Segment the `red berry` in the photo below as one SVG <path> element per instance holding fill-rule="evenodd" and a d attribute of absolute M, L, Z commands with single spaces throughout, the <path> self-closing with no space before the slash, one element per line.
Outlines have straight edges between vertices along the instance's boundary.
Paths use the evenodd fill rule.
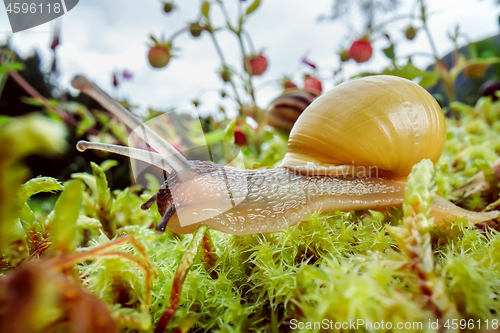
<path fill-rule="evenodd" d="M 361 63 L 368 61 L 371 58 L 373 49 L 372 48 L 370 41 L 364 39 L 360 39 L 353 42 L 348 52 L 348 54 L 349 58 L 354 59 L 356 62 Z"/>
<path fill-rule="evenodd" d="M 252 75 L 257 76 L 263 74 L 266 70 L 268 65 L 268 61 L 262 54 L 258 54 L 260 55 L 252 56 L 247 58 L 248 64 L 250 68 L 250 71 Z M 246 61 L 244 65 L 244 67 L 248 70 L 246 67 Z"/>
<path fill-rule="evenodd" d="M 150 63 L 152 67 L 157 68 L 161 68 L 166 66 L 169 62 L 171 58 L 171 55 L 169 47 L 167 46 L 156 45 L 156 46 L 151 47 L 148 54 L 148 58 Z"/>
<path fill-rule="evenodd" d="M 321 93 L 322 91 L 322 85 L 320 81 L 317 78 L 309 76 L 306 75 L 304 79 L 304 90 L 312 90 L 318 93 Z"/>
<path fill-rule="evenodd" d="M 242 130 L 240 126 L 236 126 L 234 133 L 235 144 L 239 145 L 240 146 L 244 146 L 248 144 L 248 140 L 247 136 Z"/>

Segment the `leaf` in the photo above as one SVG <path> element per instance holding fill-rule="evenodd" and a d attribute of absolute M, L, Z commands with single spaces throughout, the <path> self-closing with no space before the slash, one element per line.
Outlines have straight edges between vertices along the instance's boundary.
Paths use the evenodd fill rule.
<path fill-rule="evenodd" d="M 218 129 L 213 131 L 212 131 L 209 133 L 205 134 L 205 138 L 207 143 L 223 142 L 225 134 L 225 129 L 221 128 Z"/>
<path fill-rule="evenodd" d="M 50 235 L 52 242 L 52 249 L 56 251 L 60 251 L 64 253 L 70 252 L 76 248 L 75 242 L 77 227 L 77 221 L 80 215 L 80 205 L 82 200 L 84 188 L 80 180 L 71 180 L 65 184 L 65 188 L 56 203 L 54 209 L 54 215 L 50 222 Z"/>
<path fill-rule="evenodd" d="M 246 15 L 250 15 L 252 13 L 260 6 L 261 2 L 261 0 L 255 0 L 247 9 L 246 11 Z"/>
<path fill-rule="evenodd" d="M 407 64 L 404 67 L 400 68 L 394 67 L 396 68 L 389 68 L 383 71 L 383 74 L 388 75 L 392 75 L 397 76 L 411 80 L 422 74 L 422 70 L 421 70 L 414 66 L 410 60 L 409 60 Z"/>
<path fill-rule="evenodd" d="M 105 160 L 100 166 L 101 170 L 104 172 L 105 172 L 114 167 L 118 165 L 118 161 L 114 160 Z"/>
<path fill-rule="evenodd" d="M 224 137 L 223 142 L 235 143 L 234 142 L 234 135 L 237 119 L 233 119 L 225 128 L 224 133 Z"/>
<path fill-rule="evenodd" d="M 423 76 L 422 74 L 420 81 L 417 83 L 424 88 L 429 88 L 437 84 L 439 77 L 438 73 L 433 71 L 434 72 L 423 71 Z"/>
<path fill-rule="evenodd" d="M 432 204 L 434 200 L 436 189 L 434 185 L 434 165 L 430 160 L 425 159 L 414 165 L 408 179 L 404 194 L 404 198 L 403 209 L 405 217 L 414 217 L 420 214 L 427 216 L 430 212 Z"/>
<path fill-rule="evenodd" d="M 157 178 L 151 174 L 148 173 L 144 175 L 144 176 L 147 182 L 147 188 L 150 189 L 158 190 L 160 188 L 160 184 Z"/>
<path fill-rule="evenodd" d="M 101 205 L 106 205 L 110 199 L 110 195 L 109 191 L 108 184 L 104 171 L 95 163 L 91 161 L 91 167 L 93 171 L 93 174 L 96 180 L 96 188 L 98 197 L 98 201 L 99 201 Z"/>
<path fill-rule="evenodd" d="M 8 62 L 10 63 L 5 63 L 1 65 L 0 66 L 0 73 L 5 73 L 11 71 L 20 71 L 24 69 L 25 67 L 22 63 L 12 62 Z"/>
<path fill-rule="evenodd" d="M 208 19 L 208 17 L 210 9 L 210 5 L 208 1 L 204 1 L 201 6 L 201 11 L 204 17 Z"/>
<path fill-rule="evenodd" d="M 384 54 L 390 59 L 392 60 L 395 59 L 395 48 L 394 44 L 391 44 L 390 46 L 384 49 L 383 50 Z"/>
<path fill-rule="evenodd" d="M 25 239 L 25 233 L 19 221 L 19 212 L 23 205 L 19 203 L 18 192 L 29 171 L 19 161 L 30 154 L 59 153 L 65 148 L 65 127 L 38 114 L 33 114 L 25 117 L 13 118 L 2 123 L 0 127 L 0 239 L 0 254 L 5 255 L 18 253 L 19 246 L 11 247 L 14 241 Z"/>
<path fill-rule="evenodd" d="M 87 215 L 80 215 L 77 221 L 77 227 L 81 229 L 98 229 L 102 227 L 101 223 L 98 219 L 86 216 Z"/>
<path fill-rule="evenodd" d="M 97 192 L 97 186 L 95 177 L 92 176 L 92 175 L 85 173 L 75 173 L 71 175 L 71 178 L 76 179 L 82 180 L 91 190 L 93 194 Z"/>
<path fill-rule="evenodd" d="M 30 197 L 38 193 L 45 192 L 53 192 L 62 191 L 64 187 L 62 185 L 59 181 L 53 178 L 49 177 L 38 177 L 30 180 L 23 184 L 20 189 L 18 193 L 19 201 L 22 203 L 26 203 Z"/>

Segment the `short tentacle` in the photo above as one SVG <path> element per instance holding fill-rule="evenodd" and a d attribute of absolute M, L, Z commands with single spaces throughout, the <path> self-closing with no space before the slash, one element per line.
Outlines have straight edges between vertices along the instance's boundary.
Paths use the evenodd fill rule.
<path fill-rule="evenodd" d="M 141 209 L 144 210 L 148 210 L 157 200 L 157 193 L 156 193 L 149 199 L 141 205 Z"/>
<path fill-rule="evenodd" d="M 162 217 L 162 218 L 156 227 L 156 231 L 159 233 L 163 233 L 164 232 L 166 228 L 168 223 L 173 215 L 176 211 L 175 207 L 172 203 L 172 205 L 168 207 L 165 213 Z"/>

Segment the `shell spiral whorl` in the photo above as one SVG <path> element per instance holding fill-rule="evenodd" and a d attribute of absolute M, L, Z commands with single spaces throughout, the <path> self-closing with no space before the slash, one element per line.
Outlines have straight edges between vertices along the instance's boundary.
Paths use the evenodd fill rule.
<path fill-rule="evenodd" d="M 301 170 L 310 174 L 326 174 L 335 175 L 350 166 L 353 171 L 362 168 L 376 167 L 384 176 L 395 178 L 404 178 L 409 174 L 413 165 L 425 158 L 437 162 L 443 150 L 446 138 L 446 126 L 443 112 L 433 97 L 423 88 L 409 80 L 392 76 L 374 76 L 347 82 L 320 96 L 301 114 L 291 132 L 287 152 L 281 166 Z M 317 171 L 318 167 L 323 167 L 323 171 Z"/>

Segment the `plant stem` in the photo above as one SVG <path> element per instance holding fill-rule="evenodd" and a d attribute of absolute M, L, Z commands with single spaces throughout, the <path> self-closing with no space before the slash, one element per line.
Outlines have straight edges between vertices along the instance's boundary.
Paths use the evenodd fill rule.
<path fill-rule="evenodd" d="M 77 128 L 79 124 L 73 117 L 66 112 L 58 108 L 53 106 L 35 89 L 18 73 L 16 71 L 10 70 L 8 72 L 11 77 L 30 95 L 35 99 L 41 103 L 44 107 L 54 112 L 67 124 Z M 86 133 L 93 135 L 99 135 L 98 131 L 92 128 L 86 129 Z"/>
<path fill-rule="evenodd" d="M 250 49 L 251 53 L 254 54 L 256 53 L 253 42 L 250 35 L 247 31 L 244 31 L 245 36 L 247 39 Z"/>
<path fill-rule="evenodd" d="M 175 38 L 184 32 L 189 30 L 188 27 L 182 27 L 184 28 L 180 29 L 172 34 L 169 40 L 169 43 L 172 43 L 174 39 Z"/>
<path fill-rule="evenodd" d="M 209 31 L 212 40 L 220 59 L 222 64 L 225 68 L 229 68 L 229 66 L 228 66 L 221 48 L 217 40 L 211 27 L 209 27 L 208 33 Z M 240 98 L 236 87 L 232 79 L 233 78 L 229 78 L 229 81 L 233 89 L 234 95 L 235 93 L 235 98 L 237 102 L 241 107 L 242 103 Z"/>
<path fill-rule="evenodd" d="M 200 247 L 205 234 L 209 228 L 205 225 L 201 225 L 194 234 L 191 242 L 182 257 L 174 277 L 172 285 L 172 290 L 170 296 L 170 301 L 167 307 L 162 314 L 153 333 L 162 333 L 164 332 L 179 306 L 180 299 L 183 285 L 189 271 L 193 264 Z"/>
<path fill-rule="evenodd" d="M 375 33 L 376 32 L 388 24 L 392 23 L 399 20 L 405 19 L 412 18 L 412 15 L 410 14 L 402 14 L 404 15 L 399 15 L 391 18 L 391 19 L 385 21 L 378 24 L 372 28 L 370 29 L 369 34 Z"/>

